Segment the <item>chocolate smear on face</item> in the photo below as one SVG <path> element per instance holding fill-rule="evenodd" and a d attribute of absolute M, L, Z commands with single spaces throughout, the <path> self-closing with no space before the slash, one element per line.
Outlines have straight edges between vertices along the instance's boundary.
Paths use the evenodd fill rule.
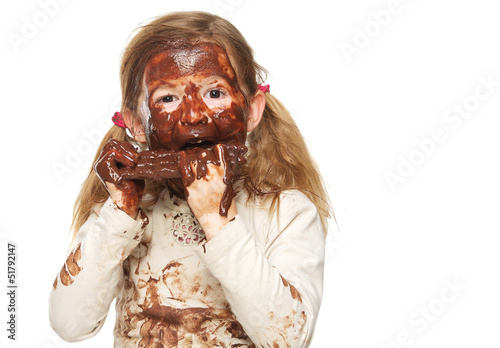
<path fill-rule="evenodd" d="M 192 164 L 196 163 L 197 167 L 196 179 L 200 179 L 206 175 L 208 163 L 225 166 L 224 181 L 227 187 L 222 198 L 219 211 L 222 216 L 226 216 L 235 194 L 232 187 L 237 169 L 244 161 L 246 133 L 246 116 L 248 109 L 248 103 L 239 86 L 236 73 L 224 48 L 218 44 L 207 42 L 190 42 L 181 40 L 150 59 L 146 66 L 144 76 L 144 91 L 145 97 L 141 105 L 142 121 L 149 149 L 141 153 L 140 159 L 135 168 L 127 168 L 123 174 L 123 179 L 156 179 L 169 178 L 176 187 L 181 181 L 185 189 L 195 180 L 192 170 Z M 217 152 L 217 143 L 222 146 L 222 159 Z M 178 104 L 168 104 L 174 102 Z"/>
<path fill-rule="evenodd" d="M 185 42 L 180 48 L 172 47 L 156 55 L 147 63 L 144 76 L 147 107 L 143 112 L 147 118 L 145 126 L 147 140 L 150 149 L 179 150 L 190 143 L 194 145 L 201 140 L 212 144 L 225 143 L 232 140 L 243 145 L 246 138 L 246 112 L 248 107 L 246 99 L 239 87 L 235 71 L 224 48 L 214 43 L 202 42 L 192 44 Z M 207 105 L 204 87 L 208 80 L 214 83 L 213 87 L 217 89 L 216 99 L 224 102 Z M 165 106 L 165 97 L 180 98 L 178 106 L 172 110 Z M 230 98 L 220 99 L 220 89 Z M 161 92 L 165 86 L 168 92 Z M 170 95 L 171 91 L 178 95 Z"/>

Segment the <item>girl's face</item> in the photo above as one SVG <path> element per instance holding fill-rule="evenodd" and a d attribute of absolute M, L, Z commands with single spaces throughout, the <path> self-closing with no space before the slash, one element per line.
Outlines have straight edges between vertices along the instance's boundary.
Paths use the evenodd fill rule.
<path fill-rule="evenodd" d="M 195 146 L 203 146 L 234 141 L 244 144 L 246 136 L 246 126 L 245 121 L 248 105 L 238 85 L 235 72 L 225 51 L 221 46 L 213 43 L 202 42 L 178 49 L 169 49 L 151 58 L 147 64 L 144 75 L 144 96 L 141 109 L 141 122 L 146 134 L 146 139 L 150 149 L 180 150 Z"/>

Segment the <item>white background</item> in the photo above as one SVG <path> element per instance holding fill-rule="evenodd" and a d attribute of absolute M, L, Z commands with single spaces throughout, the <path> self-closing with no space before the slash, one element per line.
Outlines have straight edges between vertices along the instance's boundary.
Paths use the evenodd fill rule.
<path fill-rule="evenodd" d="M 120 101 L 118 71 L 120 55 L 132 30 L 144 20 L 174 10 L 203 10 L 221 14 L 239 28 L 255 51 L 258 62 L 270 71 L 271 91 L 290 109 L 318 162 L 328 184 L 339 226 L 332 222 L 327 251 L 324 299 L 312 347 L 393 347 L 498 347 L 500 319 L 499 187 L 500 31 L 499 13 L 492 0 L 427 0 L 331 1 L 258 1 L 242 0 L 174 1 L 69 1 L 47 10 L 49 0 L 3 1 L 0 9 L 1 37 L 1 115 L 3 151 L 1 157 L 0 284 L 0 347 L 112 347 L 113 308 L 103 329 L 95 338 L 71 345 L 56 338 L 48 325 L 47 297 L 55 277 L 65 259 L 73 203 L 91 165 L 95 147 L 84 134 L 100 132 L 99 125 L 117 110 Z M 17 342 L 7 341 L 7 241 L 17 244 Z M 449 111 L 463 104 L 471 111 L 463 119 Z M 427 141 L 440 132 L 438 143 Z M 63 165 L 68 169 L 62 173 L 53 168 Z M 480 81 L 491 80 L 489 90 Z M 351 55 L 341 49 L 350 46 Z M 386 178 L 392 176 L 392 187 Z"/>

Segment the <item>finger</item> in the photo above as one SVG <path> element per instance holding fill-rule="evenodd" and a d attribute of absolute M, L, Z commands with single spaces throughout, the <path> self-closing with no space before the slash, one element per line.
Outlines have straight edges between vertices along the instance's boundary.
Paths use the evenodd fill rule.
<path fill-rule="evenodd" d="M 102 181 L 115 183 L 119 183 L 121 180 L 121 175 L 114 158 L 115 153 L 112 149 L 111 151 L 105 154 L 96 162 L 94 166 L 94 170 Z"/>
<path fill-rule="evenodd" d="M 122 149 L 114 149 L 110 154 L 110 159 L 111 157 L 114 161 L 114 162 L 118 164 L 122 167 L 134 167 L 136 162 L 128 153 L 124 153 Z"/>
<path fill-rule="evenodd" d="M 226 165 L 228 157 L 228 147 L 224 144 L 217 144 L 216 147 L 217 152 L 219 160 L 221 163 L 221 165 Z"/>
<path fill-rule="evenodd" d="M 198 170 L 199 165 L 199 161 L 191 161 L 190 164 L 191 172 L 194 178 L 195 176 L 198 180 L 202 178 L 204 176 L 203 174 L 200 178 L 200 174 Z"/>
<path fill-rule="evenodd" d="M 140 157 L 136 150 L 131 144 L 124 142 L 113 142 L 110 150 L 114 153 L 115 161 L 126 167 L 133 167 L 138 161 Z"/>
<path fill-rule="evenodd" d="M 234 160 L 230 154 L 229 148 L 223 144 L 217 144 L 216 147 L 218 151 L 218 155 L 221 165 L 224 170 L 223 180 L 225 184 L 230 184 L 232 181 L 234 176 L 234 172 L 236 168 L 236 163 L 235 165 Z"/>
<path fill-rule="evenodd" d="M 179 160 L 178 164 L 179 166 L 179 170 L 184 187 L 187 187 L 191 185 L 194 180 L 194 176 L 192 171 L 188 157 L 184 151 L 180 151 L 179 154 Z"/>
<path fill-rule="evenodd" d="M 136 164 L 135 172 L 154 175 L 155 173 L 160 174 L 171 174 L 170 176 L 174 175 L 178 173 L 178 164 L 179 154 L 175 152 L 171 151 L 153 151 L 150 150 L 141 152 L 140 157 Z"/>
<path fill-rule="evenodd" d="M 246 161 L 245 154 L 247 153 L 248 149 L 244 144 L 240 144 L 242 145 L 237 146 L 237 151 L 236 155 L 237 157 L 237 161 L 238 165 L 241 165 L 245 163 Z"/>
<path fill-rule="evenodd" d="M 116 156 L 116 160 L 121 164 L 126 167 L 130 167 L 134 166 L 137 161 L 138 161 L 140 157 L 133 145 L 127 142 L 123 141 L 119 141 L 115 139 L 110 139 L 105 145 L 102 150 L 100 158 L 102 158 L 105 154 L 115 152 L 121 155 Z"/>
<path fill-rule="evenodd" d="M 212 152 L 204 149 L 197 153 L 196 160 L 196 164 L 197 162 L 196 169 L 192 171 L 194 172 L 198 180 L 199 180 L 204 177 L 206 177 L 209 172 L 208 165 L 210 163 L 215 163 L 217 166 L 218 164 L 214 155 Z"/>
<path fill-rule="evenodd" d="M 134 160 L 139 159 L 139 157 L 132 145 L 125 142 L 121 142 L 111 139 L 104 147 L 99 157 L 94 166 L 94 169 L 102 181 L 107 181 L 115 183 L 119 183 L 122 179 L 121 170 L 122 167 L 131 167 L 135 166 Z"/>
<path fill-rule="evenodd" d="M 171 150 L 146 150 L 141 152 L 140 153 L 140 157 L 133 168 L 122 168 L 121 171 L 123 179 L 149 179 L 172 178 L 180 178 L 179 167 L 178 160 L 179 162 L 179 153 Z"/>

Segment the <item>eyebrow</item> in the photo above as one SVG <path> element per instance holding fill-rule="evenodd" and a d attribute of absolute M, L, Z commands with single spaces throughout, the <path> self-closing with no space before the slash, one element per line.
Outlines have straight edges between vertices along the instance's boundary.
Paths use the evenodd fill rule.
<path fill-rule="evenodd" d="M 217 75 L 212 75 L 216 78 L 214 80 L 208 83 L 208 84 L 212 85 L 213 84 L 222 86 L 226 85 L 231 87 L 233 82 L 232 81 L 232 80 L 227 78 L 223 76 Z"/>
<path fill-rule="evenodd" d="M 217 75 L 211 75 L 211 76 L 204 79 L 205 80 L 213 78 L 213 80 L 209 82 L 206 84 L 213 85 L 224 87 L 224 85 L 229 86 L 231 86 L 231 80 L 223 76 Z M 158 90 L 164 88 L 168 88 L 177 89 L 178 84 L 174 84 L 169 82 L 162 82 L 161 84 L 149 91 L 149 96 L 151 96 Z"/>
<path fill-rule="evenodd" d="M 148 96 L 151 97 L 159 90 L 163 88 L 170 88 L 175 89 L 176 87 L 175 85 L 167 82 L 168 83 L 163 83 L 158 86 L 154 88 L 150 91 L 148 91 Z M 146 88 L 147 90 L 147 85 Z"/>

